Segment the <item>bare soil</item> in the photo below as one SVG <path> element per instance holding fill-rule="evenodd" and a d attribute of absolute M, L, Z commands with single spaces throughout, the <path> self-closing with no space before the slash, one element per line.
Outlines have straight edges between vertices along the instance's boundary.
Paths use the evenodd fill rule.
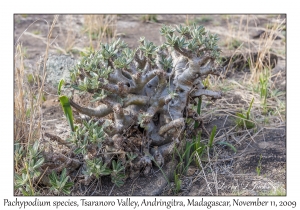
<path fill-rule="evenodd" d="M 259 124 L 256 129 L 237 129 L 234 115 L 241 108 L 247 109 L 250 101 L 243 89 L 237 88 L 233 90 L 225 91 L 221 102 L 205 102 L 203 112 L 209 111 L 203 114 L 204 127 L 209 134 L 214 124 L 219 128 L 210 162 L 203 162 L 203 171 L 191 164 L 187 175 L 182 177 L 182 189 L 176 194 L 193 196 L 200 195 L 267 195 L 279 189 L 286 193 L 286 128 L 284 115 L 280 120 Z M 194 19 L 196 24 L 204 25 L 209 32 L 217 33 L 220 37 L 220 45 L 223 51 L 223 57 L 229 59 L 238 49 L 227 41 L 235 39 L 242 43 L 249 37 L 255 41 L 266 30 L 267 25 L 271 25 L 278 21 L 276 15 L 248 15 L 248 25 L 246 29 L 247 16 L 205 15 L 157 15 L 157 22 L 143 22 L 140 15 L 117 15 L 116 36 L 121 38 L 131 47 L 137 47 L 139 38 L 143 36 L 157 45 L 163 42 L 159 32 L 160 27 L 164 24 L 170 25 L 183 24 Z M 133 180 L 128 179 L 123 187 L 114 187 L 109 179 L 105 177 L 91 183 L 88 187 L 76 182 L 72 195 L 174 195 L 172 177 L 169 185 L 159 169 L 154 168 L 150 176 L 146 177 L 141 176 Z M 26 59 L 25 64 L 29 73 L 37 69 L 36 64 L 45 51 L 46 46 L 43 41 L 48 33 L 48 28 L 53 19 L 53 15 L 14 15 L 15 42 L 20 41 L 26 50 Z M 67 45 L 66 40 L 70 26 L 74 32 L 75 47 L 82 48 L 89 46 L 89 39 L 86 33 L 83 33 L 84 25 L 84 19 L 82 15 L 73 15 L 69 17 L 61 15 L 52 35 L 54 41 L 50 50 L 50 54 L 60 54 L 59 47 L 64 49 Z M 70 131 L 65 119 L 54 89 L 50 84 L 46 84 L 46 100 L 42 106 L 43 114 L 43 124 L 44 132 L 48 132 L 66 139 Z M 286 78 L 285 51 L 285 33 L 280 33 L 274 41 L 271 50 L 277 58 L 272 74 L 274 88 L 285 93 L 280 99 L 285 103 Z M 238 69 L 228 69 L 225 80 L 236 81 L 249 80 L 250 72 L 249 67 L 240 68 L 240 64 Z M 164 169 L 165 173 L 171 177 L 176 163 L 169 163 Z M 233 152 L 228 146 L 217 144 L 221 141 L 227 141 L 236 147 L 237 152 Z M 75 58 L 79 57 L 78 52 L 72 50 L 70 54 Z M 229 111 L 223 112 L 219 110 L 225 106 L 229 107 Z M 70 174 L 74 181 L 78 180 L 77 174 Z M 214 106 L 216 111 L 214 116 L 209 114 Z M 251 50 L 257 52 L 254 44 Z M 202 138 L 208 138 L 204 131 Z M 280 20 L 286 18 L 282 14 Z M 88 104 L 87 100 L 81 104 Z"/>

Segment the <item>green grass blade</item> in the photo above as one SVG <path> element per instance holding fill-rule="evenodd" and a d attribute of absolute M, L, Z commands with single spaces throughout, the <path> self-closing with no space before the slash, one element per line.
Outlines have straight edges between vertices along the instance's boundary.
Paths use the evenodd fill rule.
<path fill-rule="evenodd" d="M 206 150 L 205 149 L 207 145 L 206 145 L 202 143 L 201 142 L 201 133 L 199 133 L 197 137 L 197 139 L 194 145 L 194 151 L 198 153 L 199 157 L 202 157 L 203 154 Z"/>
<path fill-rule="evenodd" d="M 197 112 L 200 116 L 201 113 L 201 109 L 202 101 L 202 97 L 201 95 L 198 99 Z"/>
<path fill-rule="evenodd" d="M 175 192 L 178 193 L 180 191 L 181 187 L 181 180 L 180 180 L 178 175 L 175 173 L 174 176 L 175 188 Z"/>
<path fill-rule="evenodd" d="M 247 118 L 249 121 L 250 117 L 250 112 L 254 101 L 254 97 L 250 103 L 250 105 L 247 112 Z"/>
<path fill-rule="evenodd" d="M 165 173 L 161 167 L 155 160 L 151 155 L 151 159 L 156 165 L 162 173 L 165 179 L 168 183 L 168 186 L 170 186 L 170 182 L 168 178 Z"/>
<path fill-rule="evenodd" d="M 174 149 L 176 152 L 180 160 L 180 162 L 183 162 L 184 154 L 181 155 L 181 154 L 175 146 Z"/>
<path fill-rule="evenodd" d="M 248 118 L 241 113 L 237 113 L 236 115 L 241 118 L 243 119 L 247 119 Z"/>
<path fill-rule="evenodd" d="M 250 121 L 245 121 L 246 127 L 247 129 L 251 129 L 255 127 L 255 123 L 254 123 Z"/>
<path fill-rule="evenodd" d="M 216 133 L 217 126 L 215 125 L 213 128 L 210 136 L 208 145 L 210 149 L 212 147 L 213 143 Z"/>
<path fill-rule="evenodd" d="M 222 141 L 217 143 L 220 145 L 224 145 L 230 147 L 236 154 L 237 150 L 232 144 L 231 144 L 227 142 Z"/>
<path fill-rule="evenodd" d="M 184 159 L 185 165 L 187 165 L 189 161 L 191 151 L 192 143 L 193 142 L 187 141 L 186 140 L 186 145 L 184 155 Z"/>
<path fill-rule="evenodd" d="M 58 85 L 58 93 L 59 97 L 61 93 L 61 89 L 63 85 L 65 82 L 63 79 L 61 79 Z"/>
<path fill-rule="evenodd" d="M 69 100 L 67 96 L 60 96 L 59 99 L 65 115 L 72 131 L 74 132 L 75 131 L 73 121 L 73 115 L 71 107 Z"/>
<path fill-rule="evenodd" d="M 201 133 L 200 131 L 196 137 L 195 136 L 193 140 L 195 141 L 194 147 L 194 151 L 198 151 L 201 146 L 201 141 L 200 143 L 201 139 Z"/>
<path fill-rule="evenodd" d="M 201 106 L 202 102 L 202 98 L 201 95 L 198 99 L 197 110 L 198 115 L 202 114 L 201 113 Z M 199 126 L 199 122 L 197 121 L 195 121 L 194 127 L 195 129 Z"/>

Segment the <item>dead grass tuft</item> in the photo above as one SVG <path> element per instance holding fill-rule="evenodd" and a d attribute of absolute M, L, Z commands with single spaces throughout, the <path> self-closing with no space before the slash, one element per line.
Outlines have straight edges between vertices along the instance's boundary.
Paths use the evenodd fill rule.
<path fill-rule="evenodd" d="M 46 75 L 46 64 L 52 31 L 57 21 L 58 16 L 55 16 L 47 37 L 47 44 L 45 52 L 43 56 L 43 65 L 41 68 L 38 64 L 35 69 L 28 69 L 25 65 L 23 46 L 20 42 L 16 43 L 14 62 L 15 69 L 14 74 L 14 133 L 15 155 L 19 155 L 19 159 L 15 157 L 16 162 L 15 163 L 15 172 L 19 173 L 21 169 L 26 170 L 28 175 L 28 164 L 27 160 L 30 159 L 30 153 L 28 150 L 29 146 L 42 139 L 42 125 L 43 121 L 42 116 L 42 104 L 45 99 L 44 91 L 44 87 Z M 29 179 L 31 191 L 34 195 L 34 186 L 33 181 Z M 20 153 L 20 146 L 26 149 Z"/>
<path fill-rule="evenodd" d="M 280 34 L 284 27 L 285 20 L 280 21 L 278 18 L 277 21 L 271 26 L 270 30 L 267 24 L 267 26 L 264 33 L 261 36 L 257 47 L 258 51 L 258 55 L 256 59 L 255 59 L 250 55 L 250 68 L 252 73 L 251 76 L 250 80 L 257 83 L 259 80 L 259 76 L 263 71 L 265 69 L 272 69 L 271 64 L 272 63 L 271 58 L 271 54 L 270 50 L 278 34 Z M 266 58 L 267 58 L 267 62 L 264 62 Z"/>
<path fill-rule="evenodd" d="M 85 30 L 84 28 L 84 33 L 88 33 L 90 45 L 93 49 L 99 49 L 101 43 L 104 39 L 107 43 L 108 42 L 113 39 L 116 35 L 116 29 L 117 15 L 84 15 L 84 24 Z"/>

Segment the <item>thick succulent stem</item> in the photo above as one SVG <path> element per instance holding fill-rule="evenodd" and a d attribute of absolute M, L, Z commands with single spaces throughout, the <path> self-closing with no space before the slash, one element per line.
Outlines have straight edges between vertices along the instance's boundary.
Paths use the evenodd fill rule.
<path fill-rule="evenodd" d="M 165 125 L 161 127 L 159 131 L 159 135 L 163 135 L 168 131 L 169 131 L 173 128 L 183 127 L 184 125 L 184 118 L 178 118 L 180 119 L 176 119 Z"/>
<path fill-rule="evenodd" d="M 222 97 L 221 93 L 219 92 L 215 92 L 210 90 L 204 89 L 201 89 L 197 90 L 192 93 L 191 94 L 192 97 L 198 97 L 203 95 L 211 97 L 215 99 L 218 99 Z"/>
<path fill-rule="evenodd" d="M 86 115 L 101 118 L 105 121 L 103 130 L 109 138 L 101 150 L 107 152 L 102 156 L 109 167 L 113 159 L 118 159 L 132 171 L 128 174 L 131 178 L 141 171 L 148 175 L 152 165 L 151 159 L 159 166 L 165 163 L 165 158 L 179 142 L 185 128 L 185 119 L 189 116 L 190 99 L 204 95 L 214 98 L 220 98 L 222 93 L 207 90 L 201 82 L 208 75 L 213 74 L 217 75 L 216 61 L 219 52 L 216 43 L 217 38 L 205 32 L 202 27 L 188 26 L 179 38 L 175 34 L 175 30 L 165 27 L 162 33 L 166 38 L 166 43 L 156 48 L 152 42 L 141 39 L 139 49 L 132 51 L 118 41 L 109 45 L 105 45 L 103 49 L 85 58 L 91 60 L 80 62 L 84 63 L 74 71 L 78 81 L 74 81 L 76 86 L 92 94 L 102 104 L 95 108 L 85 108 L 70 100 L 70 105 L 80 112 Z M 98 65 L 94 65 L 97 58 L 99 61 Z M 134 153 L 129 157 L 128 152 Z M 89 66 L 90 62 L 94 66 Z"/>
<path fill-rule="evenodd" d="M 99 117 L 103 117 L 109 114 L 113 111 L 112 108 L 113 107 L 107 107 L 107 106 L 102 104 L 96 108 L 86 108 L 79 105 L 72 100 L 70 98 L 70 105 L 76 109 L 79 112 L 86 115 L 91 116 Z"/>

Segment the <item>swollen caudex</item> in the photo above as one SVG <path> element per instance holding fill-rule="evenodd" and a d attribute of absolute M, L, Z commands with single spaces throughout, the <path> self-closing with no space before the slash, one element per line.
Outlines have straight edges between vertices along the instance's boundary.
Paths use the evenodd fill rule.
<path fill-rule="evenodd" d="M 180 145 L 186 126 L 186 119 L 195 115 L 190 115 L 193 111 L 190 105 L 192 101 L 204 95 L 216 99 L 221 97 L 221 93 L 206 89 L 202 81 L 210 74 L 218 75 L 218 64 L 220 50 L 217 45 L 217 36 L 205 31 L 204 27 L 195 25 L 191 26 L 178 26 L 174 27 L 163 26 L 160 31 L 161 35 L 165 37 L 165 42 L 159 47 L 141 37 L 138 49 L 129 49 L 126 43 L 120 40 L 115 41 L 109 44 L 103 44 L 100 50 L 87 53 L 76 67 L 72 69 L 70 75 L 72 87 L 81 94 L 86 93 L 91 94 L 94 102 L 98 101 L 100 105 L 94 108 L 81 106 L 79 101 L 70 101 L 71 106 L 79 112 L 92 117 L 91 123 L 102 120 L 101 126 L 104 135 L 96 139 L 93 145 L 99 152 L 95 155 L 88 155 L 89 159 L 100 158 L 107 167 L 113 170 L 117 166 L 122 169 L 122 173 L 131 177 L 138 175 L 140 171 L 147 175 L 153 165 L 162 165 L 166 162 L 174 147 Z M 116 179 L 117 175 L 111 173 L 112 179 Z M 86 146 L 90 144 L 88 139 Z"/>

